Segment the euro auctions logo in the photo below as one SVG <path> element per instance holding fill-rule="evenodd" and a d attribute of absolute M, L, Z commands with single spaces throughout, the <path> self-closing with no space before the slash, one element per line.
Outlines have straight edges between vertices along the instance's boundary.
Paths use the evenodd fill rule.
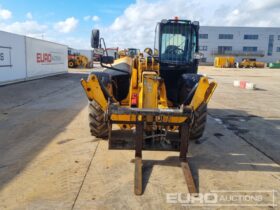
<path fill-rule="evenodd" d="M 276 200 L 277 191 L 273 190 L 269 191 L 212 191 L 208 193 L 199 193 L 195 194 L 183 193 L 166 193 L 166 202 L 169 204 L 179 204 L 182 206 L 194 206 L 201 207 L 205 206 L 214 207 L 228 206 L 233 207 L 247 207 L 251 206 L 258 207 L 277 207 L 277 198 Z"/>
<path fill-rule="evenodd" d="M 64 64 L 63 57 L 63 53 L 57 52 L 53 52 L 43 53 L 39 52 L 37 53 L 36 54 L 36 61 L 38 64 L 47 65 Z"/>
<path fill-rule="evenodd" d="M 49 53 L 38 53 L 36 54 L 37 62 L 38 63 L 51 63 L 52 61 L 52 55 Z"/>

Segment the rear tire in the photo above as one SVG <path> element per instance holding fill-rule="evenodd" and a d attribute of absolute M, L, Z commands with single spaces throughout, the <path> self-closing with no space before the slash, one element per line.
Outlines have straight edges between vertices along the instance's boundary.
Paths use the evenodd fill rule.
<path fill-rule="evenodd" d="M 194 123 L 190 133 L 190 139 L 193 140 L 197 140 L 202 137 L 204 132 L 207 120 L 207 104 L 203 104 L 195 111 L 194 116 Z"/>
<path fill-rule="evenodd" d="M 89 104 L 89 124 L 91 135 L 96 137 L 99 138 L 104 138 L 108 137 L 108 131 L 109 133 L 108 126 L 105 121 L 105 117 L 104 112 L 99 104 L 93 100 Z"/>

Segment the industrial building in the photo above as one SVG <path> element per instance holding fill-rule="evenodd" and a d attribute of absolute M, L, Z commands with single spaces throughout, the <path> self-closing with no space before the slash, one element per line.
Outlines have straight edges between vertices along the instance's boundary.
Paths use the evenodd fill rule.
<path fill-rule="evenodd" d="M 271 62 L 275 62 L 280 59 L 280 28 L 264 27 L 227 27 L 205 26 L 201 26 L 200 31 L 199 39 L 200 43 L 199 50 L 204 56 L 201 61 L 205 63 L 213 64 L 215 56 L 234 56 L 237 62 L 241 61 L 245 58 L 254 59 L 258 61 L 269 63 Z"/>

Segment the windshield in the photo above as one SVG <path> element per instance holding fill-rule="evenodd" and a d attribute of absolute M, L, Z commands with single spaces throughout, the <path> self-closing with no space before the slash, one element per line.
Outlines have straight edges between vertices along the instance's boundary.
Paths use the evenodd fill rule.
<path fill-rule="evenodd" d="M 129 48 L 128 51 L 128 55 L 131 56 L 135 56 L 139 54 L 139 50 L 137 49 Z"/>
<path fill-rule="evenodd" d="M 165 25 L 162 25 L 161 33 L 160 52 L 161 62 L 180 64 L 188 63 L 190 61 L 192 52 L 192 46 L 191 41 L 192 43 L 191 34 L 191 29 L 190 25 L 184 24 L 169 24 Z"/>

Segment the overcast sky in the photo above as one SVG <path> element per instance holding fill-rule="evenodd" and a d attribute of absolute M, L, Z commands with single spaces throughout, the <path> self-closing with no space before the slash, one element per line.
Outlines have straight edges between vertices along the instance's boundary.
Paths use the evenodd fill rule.
<path fill-rule="evenodd" d="M 75 48 L 82 49 L 90 49 L 90 33 L 93 28 L 99 28 L 102 36 L 105 38 L 108 47 L 119 47 L 123 48 L 132 47 L 143 48 L 153 46 L 155 24 L 162 19 L 168 19 L 177 16 L 182 19 L 197 20 L 201 25 L 224 26 L 258 26 L 265 27 L 267 26 L 280 27 L 280 0 L 238 0 L 234 1 L 216 0 L 139 0 L 135 1 L 131 0 L 86 0 L 77 2 L 62 0 L 53 0 L 45 1 L 31 0 L 27 1 L 21 0 L 1 0 L 0 5 L 0 30 L 11 32 L 63 43 Z"/>

